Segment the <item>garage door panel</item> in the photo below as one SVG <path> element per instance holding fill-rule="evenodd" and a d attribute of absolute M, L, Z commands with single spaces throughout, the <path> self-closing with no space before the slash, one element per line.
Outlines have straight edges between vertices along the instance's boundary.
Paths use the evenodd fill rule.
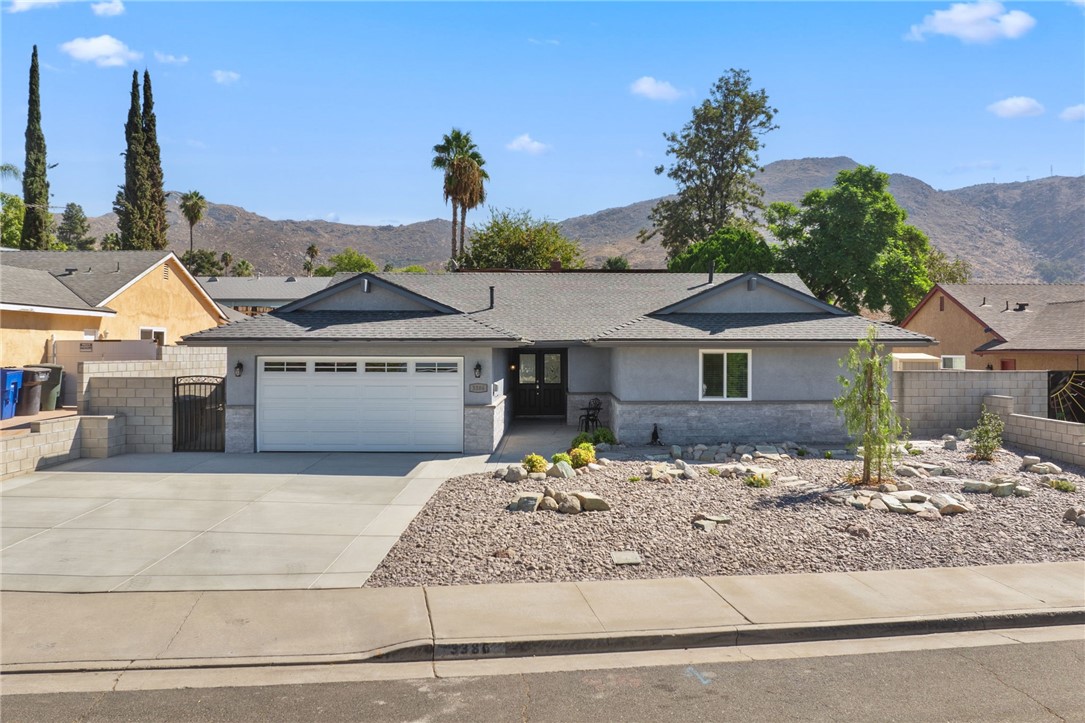
<path fill-rule="evenodd" d="M 303 357 L 263 358 L 260 369 L 279 369 L 259 373 L 257 383 L 257 420 L 258 448 L 263 451 L 461 451 L 463 447 L 463 360 L 444 357 L 377 358 L 367 357 L 304 358 Z M 286 366 L 300 371 L 280 371 Z M 340 371 L 314 371 L 320 368 Z M 445 371 L 433 372 L 438 367 Z"/>

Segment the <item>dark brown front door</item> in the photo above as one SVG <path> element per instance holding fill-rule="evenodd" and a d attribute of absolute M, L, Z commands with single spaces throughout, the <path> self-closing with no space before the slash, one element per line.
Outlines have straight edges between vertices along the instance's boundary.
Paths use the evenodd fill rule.
<path fill-rule="evenodd" d="M 565 383 L 565 350 L 542 351 L 516 352 L 517 366 L 514 379 L 516 388 L 514 412 L 515 416 L 566 416 Z"/>

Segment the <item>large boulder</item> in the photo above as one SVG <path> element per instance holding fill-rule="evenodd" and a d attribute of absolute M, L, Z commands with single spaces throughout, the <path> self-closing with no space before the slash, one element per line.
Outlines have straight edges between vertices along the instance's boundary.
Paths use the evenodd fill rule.
<path fill-rule="evenodd" d="M 938 493 L 930 497 L 928 502 L 938 509 L 938 511 L 942 516 L 974 511 L 973 507 L 949 494 L 943 493 Z"/>
<path fill-rule="evenodd" d="M 538 506 L 537 511 L 550 511 L 555 512 L 559 510 L 559 506 L 555 499 L 551 496 L 544 496 Z"/>
<path fill-rule="evenodd" d="M 579 514 L 582 510 L 581 505 L 579 500 L 576 496 L 568 495 L 565 500 L 560 503 L 558 507 L 558 512 L 564 514 Z"/>
<path fill-rule="evenodd" d="M 540 493 L 528 492 L 520 492 L 508 507 L 511 511 L 534 512 L 537 510 L 544 496 Z"/>
<path fill-rule="evenodd" d="M 565 479 L 569 479 L 575 477 L 576 473 L 570 464 L 562 460 L 552 465 L 547 472 L 548 477 Z"/>
<path fill-rule="evenodd" d="M 1034 464 L 1027 468 L 1027 472 L 1038 474 L 1061 474 L 1063 470 L 1061 467 L 1050 462 L 1039 462 L 1041 463 Z"/>
<path fill-rule="evenodd" d="M 681 470 L 681 477 L 690 480 L 694 480 L 699 478 L 699 474 L 695 468 L 679 458 L 676 462 L 676 467 Z"/>
<path fill-rule="evenodd" d="M 524 467 L 520 465 L 510 465 L 507 469 L 504 479 L 506 482 L 515 483 L 521 481 L 527 477 L 527 473 Z"/>
<path fill-rule="evenodd" d="M 594 494 L 586 492 L 574 492 L 573 495 L 579 502 L 581 510 L 586 512 L 603 511 L 609 511 L 611 508 L 610 504 L 602 498 Z"/>
<path fill-rule="evenodd" d="M 967 479 L 962 481 L 962 490 L 966 492 L 986 493 L 990 493 L 995 486 L 993 483 L 985 481 Z"/>

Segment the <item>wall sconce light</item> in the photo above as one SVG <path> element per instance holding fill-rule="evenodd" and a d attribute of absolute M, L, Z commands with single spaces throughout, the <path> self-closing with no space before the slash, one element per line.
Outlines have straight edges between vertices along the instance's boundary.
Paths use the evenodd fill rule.
<path fill-rule="evenodd" d="M 476 379 L 481 377 L 482 371 L 482 366 L 480 362 L 476 362 L 474 369 L 474 376 Z"/>
<path fill-rule="evenodd" d="M 241 377 L 244 370 L 244 366 L 242 362 L 238 361 L 234 367 L 234 377 Z"/>
<path fill-rule="evenodd" d="M 509 367 L 510 371 L 511 371 L 515 372 L 517 367 L 515 363 L 511 363 Z"/>

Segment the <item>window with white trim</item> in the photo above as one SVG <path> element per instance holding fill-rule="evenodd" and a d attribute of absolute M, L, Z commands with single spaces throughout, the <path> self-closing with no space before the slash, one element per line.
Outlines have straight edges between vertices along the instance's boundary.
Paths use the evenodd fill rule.
<path fill-rule="evenodd" d="M 415 373 L 458 373 L 459 368 L 457 362 L 415 362 Z"/>
<path fill-rule="evenodd" d="M 357 373 L 357 362 L 331 361 L 318 361 L 314 363 L 314 372 L 323 373 Z"/>
<path fill-rule="evenodd" d="M 140 340 L 153 340 L 159 346 L 164 346 L 166 339 L 166 329 L 159 327 L 140 327 Z"/>
<path fill-rule="evenodd" d="M 406 362 L 366 362 L 364 369 L 366 373 L 405 373 L 409 370 Z"/>
<path fill-rule="evenodd" d="M 83 329 L 83 341 L 93 341 L 97 340 L 97 329 Z"/>
<path fill-rule="evenodd" d="M 700 401 L 745 401 L 751 399 L 751 350 L 701 350 L 700 355 Z"/>
<path fill-rule="evenodd" d="M 303 373 L 307 371 L 307 362 L 303 361 L 265 361 L 263 364 L 263 372 L 299 372 Z"/>
<path fill-rule="evenodd" d="M 962 370 L 966 369 L 966 357 L 962 355 L 941 355 L 941 369 L 958 369 Z"/>

